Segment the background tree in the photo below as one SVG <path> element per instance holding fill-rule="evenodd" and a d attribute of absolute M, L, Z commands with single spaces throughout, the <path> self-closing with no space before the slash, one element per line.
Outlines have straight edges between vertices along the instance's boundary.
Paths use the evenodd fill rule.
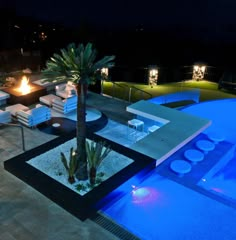
<path fill-rule="evenodd" d="M 56 82 L 72 81 L 75 87 L 77 94 L 78 99 L 77 108 L 77 123 L 76 127 L 77 149 L 77 155 L 78 167 L 76 175 L 79 180 L 84 180 L 88 179 L 87 163 L 86 148 L 85 146 L 86 142 L 86 96 L 88 85 L 93 84 L 98 80 L 101 80 L 101 68 L 110 68 L 114 66 L 114 62 L 115 56 L 104 56 L 101 60 L 95 61 L 97 56 L 97 51 L 93 47 L 91 43 L 89 43 L 85 46 L 82 44 L 77 45 L 74 43 L 70 43 L 66 49 L 61 49 L 59 54 L 54 54 L 46 63 L 46 68 L 42 72 L 45 81 L 58 81 Z"/>

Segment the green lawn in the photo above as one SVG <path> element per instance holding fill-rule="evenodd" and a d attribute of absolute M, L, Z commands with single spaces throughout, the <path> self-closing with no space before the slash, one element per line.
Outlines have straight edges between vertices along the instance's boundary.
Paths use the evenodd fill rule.
<path fill-rule="evenodd" d="M 204 80 L 199 81 L 191 80 L 187 80 L 189 81 L 175 82 L 177 83 L 160 84 L 151 88 L 151 86 L 144 84 L 131 83 L 123 82 L 118 82 L 114 85 L 110 82 L 104 82 L 103 89 L 103 93 L 124 100 L 129 101 L 129 94 L 131 90 L 131 95 L 130 102 L 135 102 L 142 99 L 146 99 L 171 93 L 179 92 L 188 90 L 196 88 L 200 90 L 200 101 L 204 101 L 217 99 L 232 98 L 236 98 L 235 92 L 224 90 L 225 89 L 218 90 L 218 84 L 216 83 Z"/>

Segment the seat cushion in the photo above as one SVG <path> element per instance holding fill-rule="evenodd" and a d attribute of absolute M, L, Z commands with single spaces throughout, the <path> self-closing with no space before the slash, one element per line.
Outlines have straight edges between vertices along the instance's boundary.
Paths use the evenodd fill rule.
<path fill-rule="evenodd" d="M 30 109 L 28 107 L 21 104 L 14 104 L 16 105 L 12 105 L 10 106 L 5 108 L 5 110 L 10 111 L 13 116 L 16 116 L 17 112 L 20 111 L 26 111 Z"/>
<path fill-rule="evenodd" d="M 29 127 L 32 127 L 38 124 L 49 120 L 50 118 L 51 120 L 51 111 L 48 107 L 44 106 L 41 105 L 41 106 L 34 108 L 24 112 L 25 111 L 20 111 L 17 113 L 17 117 L 18 121 Z"/>
<path fill-rule="evenodd" d="M 0 123 L 7 123 L 11 122 L 11 115 L 10 111 L 4 111 L 0 110 Z"/>
<path fill-rule="evenodd" d="M 49 110 L 49 108 L 45 106 L 39 106 L 41 107 L 37 107 L 32 109 L 28 111 L 26 111 L 30 113 L 31 111 L 31 115 L 35 116 L 38 115 L 42 115 L 48 112 Z"/>

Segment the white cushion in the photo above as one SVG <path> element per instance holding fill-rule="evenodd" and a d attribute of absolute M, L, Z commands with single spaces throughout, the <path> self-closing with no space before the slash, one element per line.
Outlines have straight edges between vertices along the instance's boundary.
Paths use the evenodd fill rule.
<path fill-rule="evenodd" d="M 77 96 L 74 95 L 74 96 L 68 98 L 63 100 L 54 99 L 52 102 L 52 105 L 53 109 L 59 112 L 61 112 L 65 114 L 74 110 L 77 108 Z"/>
<path fill-rule="evenodd" d="M 27 126 L 30 127 L 36 126 L 36 125 L 49 120 L 50 118 L 51 120 L 51 111 L 48 107 L 44 106 L 41 105 L 27 111 L 21 111 L 17 112 L 17 117 L 18 121 Z"/>
<path fill-rule="evenodd" d="M 0 110 L 0 123 L 7 123 L 11 122 L 11 115 L 10 111 L 4 111 Z"/>

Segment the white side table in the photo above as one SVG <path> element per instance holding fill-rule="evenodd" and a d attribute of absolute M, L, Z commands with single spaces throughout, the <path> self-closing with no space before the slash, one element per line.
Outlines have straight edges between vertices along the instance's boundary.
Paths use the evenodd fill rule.
<path fill-rule="evenodd" d="M 129 120 L 128 123 L 128 138 L 131 134 L 136 142 L 138 131 L 139 131 L 143 132 L 144 128 L 144 122 L 140 120 L 136 119 L 131 119 L 133 120 Z M 130 131 L 131 130 L 133 131 Z"/>

